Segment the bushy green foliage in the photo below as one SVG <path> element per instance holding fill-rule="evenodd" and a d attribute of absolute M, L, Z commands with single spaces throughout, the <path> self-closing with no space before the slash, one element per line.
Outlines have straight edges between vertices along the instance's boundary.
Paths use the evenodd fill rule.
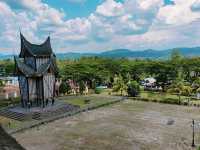
<path fill-rule="evenodd" d="M 127 83 L 131 80 L 135 80 L 139 83 L 143 79 L 150 76 L 155 78 L 157 81 L 157 86 L 161 86 L 164 92 L 169 88 L 176 88 L 176 93 L 180 88 L 180 84 L 178 80 L 182 79 L 184 86 L 189 86 L 192 88 L 192 92 L 197 92 L 197 89 L 200 88 L 200 80 L 196 87 L 193 87 L 193 82 L 198 83 L 198 74 L 200 74 L 200 58 L 185 58 L 180 54 L 178 50 L 174 50 L 169 60 L 148 60 L 150 59 L 142 60 L 136 59 L 132 60 L 126 59 L 112 59 L 108 58 L 88 57 L 82 58 L 78 60 L 66 60 L 58 61 L 58 63 L 60 70 L 61 77 L 64 79 L 72 79 L 78 83 L 81 81 L 87 82 L 89 88 L 95 89 L 96 85 L 106 85 L 111 88 L 115 91 L 126 91 L 127 87 Z M 181 93 L 185 95 L 185 92 L 181 92 Z"/>
<path fill-rule="evenodd" d="M 120 92 L 122 96 L 123 94 L 123 92 L 126 91 L 127 87 L 127 85 L 124 80 L 122 76 L 120 75 L 116 76 L 118 75 L 115 75 L 113 86 L 113 92 Z"/>
<path fill-rule="evenodd" d="M 68 83 L 64 81 L 63 81 L 60 86 L 59 88 L 59 92 L 63 94 L 68 93 L 69 94 L 71 89 Z"/>
<path fill-rule="evenodd" d="M 200 88 L 200 81 L 197 81 L 199 77 L 200 71 L 200 57 L 192 58 L 184 58 L 178 50 L 174 50 L 172 54 L 170 59 L 166 60 L 161 60 L 139 59 L 114 59 L 108 58 L 90 57 L 86 57 L 75 60 L 58 60 L 57 63 L 59 68 L 60 76 L 63 80 L 73 79 L 77 84 L 82 81 L 87 84 L 89 88 L 95 89 L 96 85 L 106 85 L 115 90 L 123 91 L 126 87 L 127 83 L 131 80 L 137 81 L 138 83 L 143 79 L 150 76 L 156 78 L 157 82 L 157 86 L 161 86 L 164 92 L 165 91 L 174 84 L 174 80 L 175 82 L 181 71 L 183 81 L 185 86 L 185 82 L 189 83 L 189 85 L 193 88 L 193 92 L 197 92 L 197 89 Z M 14 70 L 14 61 L 10 60 L 0 61 L 0 66 L 4 66 L 6 75 L 12 74 Z M 119 78 L 117 82 L 115 80 L 116 74 Z M 199 84 L 192 84 L 197 83 Z"/>
<path fill-rule="evenodd" d="M 128 83 L 128 87 L 127 90 L 128 96 L 135 97 L 139 94 L 140 90 L 140 87 L 137 81 L 130 81 L 130 83 Z"/>
<path fill-rule="evenodd" d="M 3 83 L 3 82 L 4 81 L 0 80 L 0 87 L 5 85 Z"/>
<path fill-rule="evenodd" d="M 81 93 L 82 95 L 85 89 L 85 85 L 84 81 L 80 81 L 79 84 L 80 95 Z"/>
<path fill-rule="evenodd" d="M 14 66 L 15 68 L 14 64 L 14 60 L 8 59 L 4 60 L 1 60 L 0 63 L 0 74 L 4 76 L 6 76 L 13 75 L 14 71 Z"/>
<path fill-rule="evenodd" d="M 95 88 L 95 94 L 101 94 L 102 93 L 102 89 L 98 88 Z"/>

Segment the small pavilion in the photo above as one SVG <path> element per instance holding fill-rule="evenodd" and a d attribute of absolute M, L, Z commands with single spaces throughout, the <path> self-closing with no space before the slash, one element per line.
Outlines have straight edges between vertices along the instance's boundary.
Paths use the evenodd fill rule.
<path fill-rule="evenodd" d="M 18 76 L 20 92 L 21 96 L 21 101 L 22 107 L 26 107 L 39 106 L 45 107 L 45 103 L 51 100 L 53 104 L 54 102 L 56 77 L 58 73 L 58 69 L 56 63 L 56 57 L 52 50 L 50 41 L 50 37 L 47 38 L 45 42 L 39 45 L 34 44 L 30 43 L 20 32 L 21 44 L 21 51 L 18 57 L 15 57 L 15 74 Z"/>

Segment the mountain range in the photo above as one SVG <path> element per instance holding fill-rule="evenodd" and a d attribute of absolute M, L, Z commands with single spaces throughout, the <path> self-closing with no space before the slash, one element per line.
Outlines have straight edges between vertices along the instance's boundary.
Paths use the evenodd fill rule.
<path fill-rule="evenodd" d="M 114 49 L 116 50 L 112 50 L 99 53 L 76 53 L 72 52 L 64 53 L 58 53 L 56 54 L 58 59 L 78 59 L 82 57 L 91 57 L 93 56 L 109 58 L 126 58 L 133 59 L 137 58 L 142 59 L 165 59 L 169 58 L 173 49 L 161 50 L 155 50 L 151 49 L 140 51 L 136 50 L 122 49 Z M 182 55 L 186 57 L 195 57 L 200 56 L 200 47 L 194 47 L 192 48 L 177 48 L 175 49 L 179 50 Z M 6 59 L 13 58 L 13 55 L 8 55 L 0 54 L 0 59 Z"/>
<path fill-rule="evenodd" d="M 89 57 L 93 56 L 111 58 L 126 58 L 133 59 L 137 58 L 142 59 L 165 59 L 169 58 L 171 54 L 174 49 L 160 50 L 156 50 L 150 49 L 142 51 L 125 49 L 117 49 L 113 50 L 107 51 L 100 53 L 61 53 L 63 54 L 58 53 L 57 56 L 60 59 L 77 59 L 83 57 Z M 179 50 L 182 55 L 186 57 L 195 57 L 200 56 L 200 47 L 195 47 L 193 48 L 174 48 L 178 50 Z"/>

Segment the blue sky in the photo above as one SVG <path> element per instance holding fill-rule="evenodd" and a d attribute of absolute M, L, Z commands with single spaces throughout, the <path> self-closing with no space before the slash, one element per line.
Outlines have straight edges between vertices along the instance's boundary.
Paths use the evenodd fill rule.
<path fill-rule="evenodd" d="M 114 49 L 123 48 L 135 50 L 154 49 L 160 50 L 177 47 L 189 47 L 200 46 L 200 32 L 199 28 L 200 24 L 200 0 L 30 0 L 0 0 L 0 53 L 18 53 L 20 49 L 19 31 L 20 29 L 26 38 L 30 41 L 37 44 L 42 43 L 48 35 L 51 35 L 52 46 L 56 52 L 100 52 Z"/>
<path fill-rule="evenodd" d="M 67 15 L 67 19 L 69 19 L 79 17 L 86 17 L 90 15 L 91 13 L 95 11 L 96 7 L 102 3 L 104 1 L 102 0 L 89 0 L 91 1 L 78 0 L 77 2 L 73 2 L 73 0 L 69 1 L 65 0 L 45 0 L 44 2 L 48 3 L 51 6 L 56 8 L 57 9 L 63 9 Z"/>

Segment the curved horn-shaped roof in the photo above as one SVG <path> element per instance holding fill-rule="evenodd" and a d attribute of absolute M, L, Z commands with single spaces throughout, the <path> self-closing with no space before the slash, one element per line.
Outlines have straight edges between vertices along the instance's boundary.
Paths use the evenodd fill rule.
<path fill-rule="evenodd" d="M 20 32 L 21 44 L 21 51 L 19 57 L 26 57 L 24 56 L 30 55 L 35 57 L 39 56 L 37 57 L 46 56 L 51 56 L 53 52 L 52 51 L 50 40 L 50 37 L 47 38 L 45 42 L 39 45 L 30 43 L 27 39 L 26 41 L 26 39 Z"/>
<path fill-rule="evenodd" d="M 41 65 L 39 67 L 36 71 L 28 65 L 26 64 L 21 60 L 19 59 L 21 58 L 14 57 L 15 63 L 16 64 L 15 69 L 15 74 L 21 74 L 21 73 L 26 76 L 29 77 L 40 77 L 44 75 L 48 70 L 50 67 L 56 76 L 58 73 L 58 69 L 56 63 L 55 64 L 54 59 L 52 56 L 51 58 L 48 62 Z"/>

